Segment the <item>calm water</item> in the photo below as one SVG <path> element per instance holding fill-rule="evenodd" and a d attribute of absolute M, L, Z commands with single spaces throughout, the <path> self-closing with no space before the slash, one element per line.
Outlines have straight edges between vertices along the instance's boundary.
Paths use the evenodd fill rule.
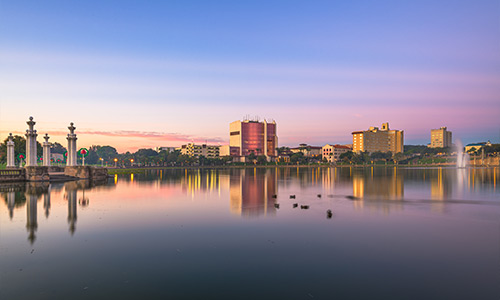
<path fill-rule="evenodd" d="M 61 184 L 1 185 L 0 224 L 0 299 L 413 299 L 500 299 L 500 178 L 499 169 L 322 168 L 282 169 L 188 170 L 152 171 L 130 175 L 119 175 L 106 182 L 90 186 L 86 181 Z M 301 205 L 309 205 L 309 209 L 301 209 Z"/>

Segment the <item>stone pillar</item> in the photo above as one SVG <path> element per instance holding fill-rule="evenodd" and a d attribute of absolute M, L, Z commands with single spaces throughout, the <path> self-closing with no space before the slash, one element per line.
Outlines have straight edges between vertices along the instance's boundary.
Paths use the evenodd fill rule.
<path fill-rule="evenodd" d="M 50 166 L 51 164 L 50 160 L 51 152 L 50 147 L 51 145 L 49 141 L 48 143 L 49 137 L 47 133 L 44 137 L 45 141 L 43 144 L 43 166 Z"/>
<path fill-rule="evenodd" d="M 34 125 L 37 123 L 33 121 L 33 117 L 30 116 L 29 121 L 27 121 L 29 128 L 26 132 L 25 137 L 26 135 L 26 165 L 24 166 L 37 166 L 37 146 L 36 141 L 37 133 L 35 129 L 34 131 Z"/>
<path fill-rule="evenodd" d="M 7 163 L 6 167 L 9 168 L 15 168 L 15 158 L 14 145 L 12 133 L 10 133 L 8 138 L 7 145 Z"/>
<path fill-rule="evenodd" d="M 77 138 L 75 133 L 74 132 L 75 128 L 77 127 L 73 127 L 74 123 L 71 122 L 69 127 L 67 128 L 71 131 L 70 132 L 67 136 L 68 143 L 68 147 L 67 166 L 77 166 L 77 157 L 76 142 Z"/>

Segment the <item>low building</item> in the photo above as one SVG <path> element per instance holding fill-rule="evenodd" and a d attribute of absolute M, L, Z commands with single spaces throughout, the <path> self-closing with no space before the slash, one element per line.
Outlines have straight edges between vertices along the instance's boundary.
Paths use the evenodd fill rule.
<path fill-rule="evenodd" d="M 338 145 L 340 144 L 332 145 L 328 144 L 322 147 L 322 159 L 326 159 L 327 161 L 331 163 L 335 163 L 340 159 L 340 155 L 349 151 L 352 151 L 352 148 L 346 145 Z"/>
<path fill-rule="evenodd" d="M 465 147 L 465 152 L 474 151 L 478 151 L 482 149 L 482 148 L 486 146 L 490 146 L 492 145 L 490 141 L 486 142 L 476 143 L 467 144 Z"/>
<path fill-rule="evenodd" d="M 299 147 L 290 148 L 290 151 L 293 153 L 303 153 L 305 157 L 321 157 L 322 153 L 322 147 L 316 146 L 312 146 L 305 144 L 299 144 Z"/>
<path fill-rule="evenodd" d="M 366 151 L 370 153 L 377 152 L 387 152 L 398 153 L 403 152 L 404 142 L 404 131 L 400 130 L 389 130 L 389 123 L 383 123 L 381 130 L 377 127 L 371 127 L 365 131 L 358 131 L 352 132 L 353 138 L 353 151 L 358 153 Z"/>
<path fill-rule="evenodd" d="M 452 145 L 452 132 L 447 130 L 447 127 L 442 127 L 439 129 L 432 129 L 431 132 L 431 142 L 429 145 L 430 148 L 444 148 L 451 147 Z"/>
<path fill-rule="evenodd" d="M 154 149 L 158 152 L 164 151 L 169 152 L 167 153 L 174 152 L 176 149 L 176 147 L 157 147 Z"/>
<path fill-rule="evenodd" d="M 185 145 L 182 145 L 180 148 L 181 154 L 191 156 L 198 157 L 203 156 L 209 158 L 218 158 L 220 153 L 220 146 L 216 145 L 199 144 L 199 145 L 193 143 L 189 143 Z"/>

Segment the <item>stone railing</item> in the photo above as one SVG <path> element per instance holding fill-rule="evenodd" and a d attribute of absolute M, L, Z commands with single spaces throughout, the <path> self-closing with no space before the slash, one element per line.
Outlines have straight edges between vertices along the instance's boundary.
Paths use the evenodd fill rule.
<path fill-rule="evenodd" d="M 25 181 L 26 179 L 26 174 L 25 169 L 7 169 L 3 170 L 0 170 L 0 182 L 6 182 Z"/>

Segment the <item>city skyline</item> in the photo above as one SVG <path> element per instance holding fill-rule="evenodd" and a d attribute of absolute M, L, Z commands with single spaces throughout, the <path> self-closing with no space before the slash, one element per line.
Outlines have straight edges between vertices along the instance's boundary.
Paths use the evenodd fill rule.
<path fill-rule="evenodd" d="M 351 132 L 386 122 L 405 132 L 405 144 L 426 144 L 430 142 L 430 130 L 445 126 L 465 144 L 484 141 L 500 142 L 500 28 L 498 1 L 482 1 L 471 3 L 463 1 L 423 2 L 402 4 L 396 1 L 344 3 L 319 2 L 312 4 L 289 1 L 240 3 L 220 2 L 211 4 L 193 1 L 174 4 L 155 2 L 143 6 L 131 1 L 102 3 L 91 1 L 84 3 L 17 1 L 1 3 L 0 34 L 0 135 L 3 142 L 9 133 L 24 135 L 27 117 L 34 116 L 39 134 L 50 133 L 51 141 L 66 145 L 67 126 L 71 121 L 75 123 L 79 146 L 112 145 L 122 152 L 159 146 L 178 146 L 190 141 L 229 144 L 228 124 L 247 115 L 273 119 L 278 123 L 279 146 L 293 146 L 302 143 L 316 145 L 352 143 Z"/>

